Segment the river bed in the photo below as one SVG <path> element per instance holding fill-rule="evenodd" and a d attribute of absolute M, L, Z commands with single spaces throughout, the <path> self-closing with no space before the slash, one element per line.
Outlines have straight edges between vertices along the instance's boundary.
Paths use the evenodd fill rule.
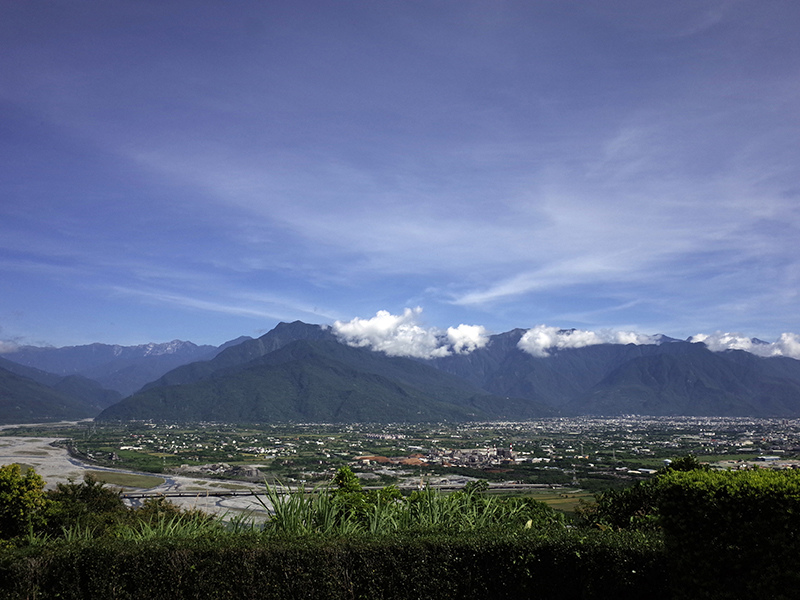
<path fill-rule="evenodd" d="M 264 501 L 264 485 L 237 481 L 230 484 L 230 488 L 226 487 L 227 481 L 170 475 L 156 475 L 164 479 L 163 483 L 150 488 L 124 488 L 125 492 L 156 494 L 184 494 L 180 497 L 169 497 L 170 501 L 186 509 L 199 509 L 209 513 L 224 514 L 229 517 L 244 513 L 263 517 L 266 511 L 254 496 L 217 496 L 213 494 L 228 491 L 241 492 L 251 490 L 259 493 Z M 102 471 L 132 473 L 126 470 L 103 467 L 82 462 L 70 456 L 65 448 L 52 445 L 63 438 L 47 437 L 0 437 L 0 465 L 15 463 L 34 468 L 46 483 L 46 489 L 55 489 L 58 483 L 81 482 L 86 471 Z M 136 473 L 152 477 L 153 473 Z"/>

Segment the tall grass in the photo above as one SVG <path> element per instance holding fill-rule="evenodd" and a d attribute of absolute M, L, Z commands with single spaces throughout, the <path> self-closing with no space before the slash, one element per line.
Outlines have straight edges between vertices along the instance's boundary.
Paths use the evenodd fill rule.
<path fill-rule="evenodd" d="M 167 538 L 174 539 L 193 539 L 210 536 L 224 534 L 226 530 L 219 521 L 210 519 L 188 519 L 181 515 L 164 515 L 150 520 L 142 520 L 118 528 L 115 533 L 116 538 L 129 541 L 142 541 Z"/>
<path fill-rule="evenodd" d="M 451 531 L 470 531 L 502 525 L 509 525 L 516 522 L 524 509 L 521 504 L 498 497 L 486 497 L 473 493 L 457 492 L 446 495 L 436 490 L 426 489 L 417 493 L 417 496 L 407 503 L 409 526 L 425 529 L 445 529 Z"/>
<path fill-rule="evenodd" d="M 335 536 L 344 537 L 359 534 L 386 535 L 401 532 L 457 533 L 491 529 L 520 530 L 558 523 L 563 517 L 542 503 L 531 499 L 489 496 L 474 490 L 446 493 L 428 488 L 404 496 L 398 488 L 390 486 L 377 490 L 363 491 L 357 481 L 348 481 L 343 477 L 332 485 L 311 490 L 286 488 L 279 485 L 265 484 L 265 494 L 254 496 L 269 515 L 266 521 L 252 513 L 243 513 L 230 519 L 212 516 L 197 510 L 182 510 L 164 498 L 150 499 L 137 509 L 123 509 L 114 501 L 106 511 L 89 512 L 78 500 L 64 506 L 71 508 L 79 504 L 78 516 L 55 521 L 49 530 L 38 532 L 31 527 L 26 541 L 29 546 L 41 545 L 57 539 L 75 543 L 107 537 L 136 542 L 158 539 L 192 539 L 239 535 Z M 103 491 L 98 485 L 87 484 L 77 490 Z"/>
<path fill-rule="evenodd" d="M 63 527 L 62 530 L 63 539 L 68 542 L 86 541 L 94 539 L 97 535 L 93 527 L 77 524 L 76 524 L 69 527 Z"/>
<path fill-rule="evenodd" d="M 359 530 L 354 514 L 346 510 L 342 504 L 335 502 L 333 496 L 325 490 L 317 489 L 308 494 L 303 487 L 282 493 L 277 486 L 266 485 L 266 496 L 268 503 L 259 496 L 255 496 L 258 502 L 272 514 L 264 526 L 264 530 L 271 533 L 284 533 L 297 535 L 318 534 L 333 534 L 346 535 Z"/>
<path fill-rule="evenodd" d="M 326 488 L 318 488 L 310 492 L 302 488 L 290 490 L 266 484 L 266 499 L 256 498 L 272 514 L 263 527 L 265 533 L 272 534 L 349 536 L 356 533 L 387 534 L 403 531 L 467 532 L 492 528 L 529 528 L 562 523 L 561 517 L 544 505 L 520 499 L 485 496 L 479 493 L 457 492 L 448 494 L 429 488 L 414 492 L 409 496 L 382 501 L 359 492 L 342 493 Z"/>

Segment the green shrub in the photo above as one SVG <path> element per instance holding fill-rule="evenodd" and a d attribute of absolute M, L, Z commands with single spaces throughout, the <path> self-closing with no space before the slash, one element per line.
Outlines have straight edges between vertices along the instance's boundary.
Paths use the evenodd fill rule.
<path fill-rule="evenodd" d="M 49 504 L 47 519 L 47 532 L 51 535 L 58 535 L 65 529 L 79 528 L 96 532 L 99 536 L 124 520 L 128 510 L 121 498 L 121 493 L 106 486 L 90 473 L 86 473 L 83 482 L 58 483 L 56 489 L 47 493 Z"/>
<path fill-rule="evenodd" d="M 399 600 L 403 599 L 516 600 L 523 598 L 570 600 L 629 599 L 668 600 L 662 547 L 658 537 L 626 532 L 617 533 L 562 531 L 546 537 L 532 532 L 489 533 L 370 536 L 357 535 L 346 538 L 297 537 L 271 538 L 246 535 L 176 540 L 154 539 L 134 543 L 111 539 L 53 544 L 43 547 L 0 551 L 0 600 L 64 598 L 68 599 L 211 599 L 262 600 L 299 598 L 332 600 L 351 599 Z"/>
<path fill-rule="evenodd" d="M 684 589 L 692 589 L 694 598 L 733 598 L 754 597 L 776 599 L 800 598 L 800 569 L 796 563 L 800 552 L 800 471 L 751 470 L 732 472 L 671 472 L 660 478 L 658 506 L 667 549 L 672 565 Z"/>
<path fill-rule="evenodd" d="M 0 539 L 7 539 L 22 535 L 45 524 L 45 512 L 48 504 L 43 491 L 44 487 L 44 480 L 31 468 L 23 475 L 18 464 L 0 465 Z"/>
<path fill-rule="evenodd" d="M 646 481 L 638 482 L 632 486 L 617 490 L 610 490 L 597 494 L 594 503 L 580 502 L 577 511 L 579 519 L 582 524 L 596 527 L 600 529 L 654 531 L 659 529 L 657 504 L 660 492 L 658 478 Z"/>
<path fill-rule="evenodd" d="M 595 495 L 595 502 L 591 503 L 581 500 L 577 509 L 578 521 L 581 525 L 595 527 L 601 529 L 628 529 L 642 531 L 655 531 L 660 529 L 659 511 L 660 485 L 663 477 L 674 472 L 709 471 L 709 466 L 701 463 L 694 455 L 689 454 L 675 460 L 660 470 L 654 478 L 638 482 L 628 487 L 603 491 Z"/>

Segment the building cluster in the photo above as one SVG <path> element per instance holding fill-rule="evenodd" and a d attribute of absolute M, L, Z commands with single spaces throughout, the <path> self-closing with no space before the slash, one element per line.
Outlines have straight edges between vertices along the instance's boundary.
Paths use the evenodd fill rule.
<path fill-rule="evenodd" d="M 186 475 L 193 474 L 206 477 L 220 477 L 228 479 L 236 479 L 250 481 L 264 481 L 264 474 L 258 467 L 251 465 L 232 465 L 225 463 L 214 463 L 194 466 L 196 465 L 183 464 L 178 468 L 174 469 L 175 473 Z"/>
<path fill-rule="evenodd" d="M 420 466 L 428 464 L 436 464 L 446 467 L 459 467 L 457 466 L 480 468 L 508 465 L 515 461 L 516 456 L 511 448 L 506 449 L 494 447 L 490 448 L 460 449 L 430 449 L 426 453 L 418 452 L 405 456 L 389 457 L 372 455 L 360 456 L 355 459 L 358 465 L 387 465 Z"/>

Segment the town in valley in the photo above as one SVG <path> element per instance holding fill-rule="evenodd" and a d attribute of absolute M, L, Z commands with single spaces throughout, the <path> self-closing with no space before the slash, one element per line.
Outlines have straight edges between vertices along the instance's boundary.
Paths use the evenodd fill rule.
<path fill-rule="evenodd" d="M 349 466 L 365 486 L 397 485 L 401 490 L 428 486 L 459 490 L 470 481 L 485 480 L 491 493 L 548 494 L 555 498 L 586 497 L 606 489 L 623 487 L 653 475 L 672 460 L 690 454 L 717 469 L 769 468 L 776 469 L 800 469 L 800 420 L 703 417 L 653 417 L 631 416 L 610 418 L 555 418 L 521 422 L 433 423 L 425 424 L 295 424 L 247 425 L 204 423 L 193 425 L 146 422 L 112 424 L 87 421 L 64 424 L 5 427 L 1 435 L 56 438 L 73 459 L 100 472 L 127 472 L 181 476 L 215 481 L 215 489 L 243 489 L 241 485 L 265 484 L 314 487 L 327 485 L 341 466 Z M 130 493 L 138 487 L 129 483 L 122 488 Z"/>

